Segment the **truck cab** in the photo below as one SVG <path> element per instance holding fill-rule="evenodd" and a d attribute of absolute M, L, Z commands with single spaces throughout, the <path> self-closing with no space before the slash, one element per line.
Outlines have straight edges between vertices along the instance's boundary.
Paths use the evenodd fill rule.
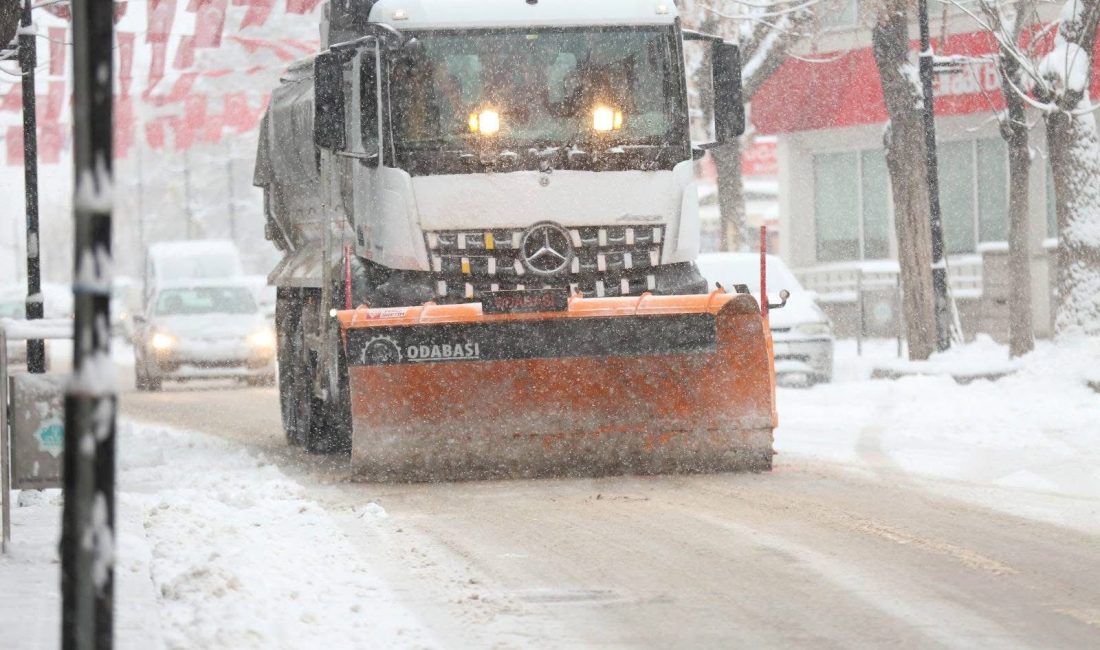
<path fill-rule="evenodd" d="M 255 182 L 265 190 L 268 236 L 285 255 L 268 280 L 280 290 L 284 344 L 315 377 L 338 350 L 301 352 L 335 335 L 296 332 L 300 329 L 326 330 L 329 310 L 365 304 L 381 307 L 480 302 L 488 292 L 553 288 L 592 298 L 705 293 L 708 286 L 693 262 L 699 253 L 698 201 L 693 163 L 709 145 L 693 146 L 690 135 L 684 40 L 701 40 L 711 45 L 716 145 L 740 135 L 744 124 L 738 46 L 682 29 L 674 3 L 654 0 L 475 0 L 330 0 L 321 29 L 323 51 L 292 66 L 274 93 L 261 130 Z M 316 381 L 315 394 L 332 395 Z"/>

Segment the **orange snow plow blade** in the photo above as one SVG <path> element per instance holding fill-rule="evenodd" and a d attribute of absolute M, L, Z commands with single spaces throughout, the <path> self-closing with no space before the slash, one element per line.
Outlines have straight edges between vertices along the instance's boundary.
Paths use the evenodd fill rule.
<path fill-rule="evenodd" d="M 352 463 L 368 479 L 421 481 L 472 478 L 716 471 L 771 468 L 772 432 L 777 422 L 770 331 L 753 296 L 717 292 L 707 295 L 653 296 L 618 298 L 562 298 L 559 310 L 530 313 L 483 313 L 482 303 L 341 311 L 338 315 L 345 339 L 352 406 Z"/>

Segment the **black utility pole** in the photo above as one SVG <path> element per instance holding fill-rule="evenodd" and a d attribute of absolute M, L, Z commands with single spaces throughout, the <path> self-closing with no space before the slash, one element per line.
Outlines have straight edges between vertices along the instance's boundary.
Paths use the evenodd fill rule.
<path fill-rule="evenodd" d="M 922 114 L 927 154 L 926 158 L 929 197 L 932 246 L 932 271 L 937 350 L 944 351 L 951 347 L 951 321 L 947 290 L 947 280 L 943 223 L 939 198 L 937 149 L 934 119 L 934 99 L 932 85 L 934 62 L 930 42 L 927 0 L 918 0 L 918 16 L 920 35 L 919 75 L 923 93 L 923 110 Z"/>
<path fill-rule="evenodd" d="M 24 0 L 21 24 L 22 32 L 19 36 L 19 56 L 22 76 L 21 83 L 22 90 L 26 223 L 27 283 L 26 315 L 28 320 L 42 319 L 45 311 L 41 287 L 38 200 L 37 138 L 35 85 L 36 47 L 36 36 L 32 31 L 31 0 Z M 45 346 L 43 340 L 27 340 L 27 370 L 32 373 L 45 373 Z"/>
<path fill-rule="evenodd" d="M 113 644 L 113 591 L 115 540 L 115 459 L 117 399 L 109 350 L 109 319 L 112 209 L 113 3 L 108 0 L 88 0 L 71 3 L 73 34 L 74 211 L 75 229 L 74 274 L 75 321 L 74 328 L 74 375 L 66 390 L 65 410 L 64 504 L 62 542 L 62 648 L 66 650 L 109 650 Z"/>

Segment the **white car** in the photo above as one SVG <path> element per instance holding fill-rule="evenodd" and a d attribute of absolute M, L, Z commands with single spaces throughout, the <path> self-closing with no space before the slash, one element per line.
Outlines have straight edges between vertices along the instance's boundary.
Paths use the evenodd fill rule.
<path fill-rule="evenodd" d="M 830 382 L 832 377 L 834 341 L 832 325 L 825 313 L 816 303 L 813 295 L 805 290 L 780 258 L 767 255 L 767 292 L 774 297 L 784 289 L 791 294 L 785 307 L 771 310 L 768 316 L 773 336 L 777 379 L 790 384 L 809 384 Z M 759 301 L 760 257 L 757 253 L 726 253 L 703 253 L 697 261 L 700 271 L 713 289 L 718 282 L 729 291 L 733 291 L 736 284 L 746 284 Z"/>
<path fill-rule="evenodd" d="M 135 318 L 137 329 L 135 337 L 135 382 L 138 390 L 160 390 L 163 380 L 177 380 L 221 378 L 237 378 L 254 385 L 274 385 L 276 375 L 276 337 L 273 329 L 257 305 L 250 287 L 246 283 L 236 280 L 221 282 L 194 282 L 159 287 L 151 297 L 143 315 Z"/>

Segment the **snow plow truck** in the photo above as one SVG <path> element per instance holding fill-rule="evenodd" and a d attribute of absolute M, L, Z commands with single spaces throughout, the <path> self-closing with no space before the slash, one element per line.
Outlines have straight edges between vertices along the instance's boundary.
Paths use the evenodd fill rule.
<path fill-rule="evenodd" d="M 254 183 L 264 189 L 267 237 L 285 254 L 268 279 L 277 289 L 278 356 L 282 418 L 289 442 L 316 451 L 350 451 L 353 468 L 371 480 L 433 480 L 475 477 L 714 471 L 770 468 L 776 419 L 771 338 L 765 311 L 745 288 L 708 287 L 694 263 L 699 247 L 698 201 L 692 165 L 708 147 L 728 142 L 744 131 L 739 48 L 716 37 L 683 29 L 672 0 L 329 0 L 321 26 L 321 52 L 288 67 L 262 122 Z M 684 42 L 695 40 L 710 54 L 715 142 L 693 147 L 690 134 Z"/>

